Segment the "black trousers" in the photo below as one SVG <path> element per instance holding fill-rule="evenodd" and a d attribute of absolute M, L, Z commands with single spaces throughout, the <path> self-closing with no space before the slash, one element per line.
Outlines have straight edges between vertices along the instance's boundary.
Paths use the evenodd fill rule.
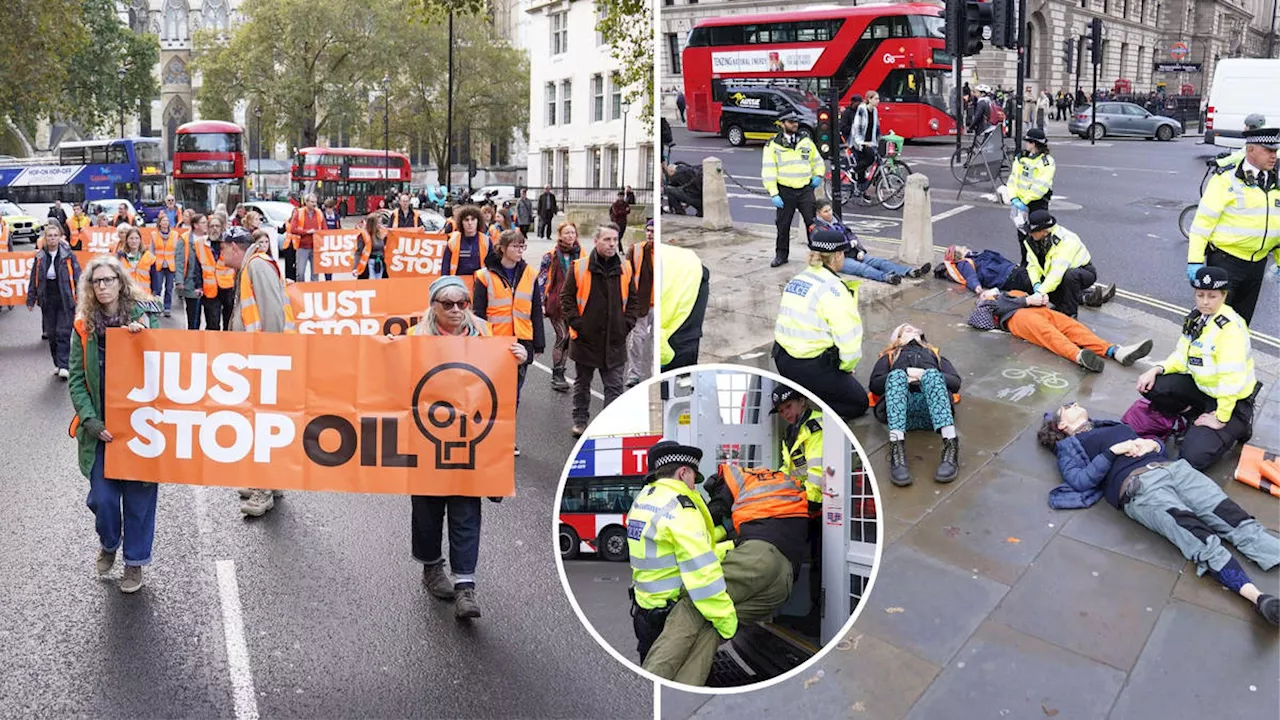
<path fill-rule="evenodd" d="M 1227 294 L 1226 303 L 1231 307 L 1250 325 L 1266 270 L 1267 256 L 1257 261 L 1244 260 L 1228 254 L 1212 246 L 1206 252 L 1206 265 L 1221 268 L 1227 271 L 1231 284 Z"/>
<path fill-rule="evenodd" d="M 234 309 L 234 288 L 219 288 L 217 295 L 213 298 L 204 298 L 202 304 L 205 317 L 205 330 L 229 330 L 231 319 Z"/>
<path fill-rule="evenodd" d="M 783 259 L 789 258 L 790 231 L 795 212 L 799 209 L 803 222 L 803 228 L 807 237 L 809 227 L 813 224 L 816 213 L 816 202 L 813 188 L 809 186 L 798 188 L 791 188 L 779 185 L 779 196 L 783 201 L 783 207 L 777 210 L 776 217 L 777 232 L 776 247 L 776 254 Z"/>
<path fill-rule="evenodd" d="M 781 376 L 807 389 L 830 406 L 840 417 L 847 420 L 859 417 L 868 411 L 869 403 L 867 393 L 852 373 L 842 371 L 839 367 L 838 351 L 834 347 L 816 358 L 798 359 L 791 356 L 775 342 L 772 354 L 775 365 Z"/>
<path fill-rule="evenodd" d="M 664 608 L 644 609 L 636 604 L 633 597 L 631 608 L 631 612 L 633 620 L 633 630 L 637 639 L 637 649 L 640 663 L 643 663 L 652 647 L 664 629 L 666 620 L 675 603 L 670 601 Z"/>
<path fill-rule="evenodd" d="M 1017 231 L 1019 252 L 1020 254 L 1019 266 L 1025 266 L 1027 263 L 1026 253 L 1027 249 L 1028 234 L 1021 229 Z M 1050 190 L 1046 195 L 1041 198 L 1028 203 L 1028 215 L 1032 212 L 1042 209 L 1048 211 L 1052 193 Z"/>
<path fill-rule="evenodd" d="M 199 296 L 194 298 L 188 297 L 183 297 L 184 308 L 186 313 L 187 323 L 187 329 L 192 330 L 200 330 L 201 314 L 203 297 Z"/>
<path fill-rule="evenodd" d="M 1156 410 L 1170 416 L 1184 416 L 1189 424 L 1179 448 L 1179 456 L 1198 470 L 1205 470 L 1229 451 L 1236 442 L 1246 443 L 1252 436 L 1254 401 L 1261 387 L 1260 382 L 1256 385 L 1253 395 L 1236 403 L 1231 417 L 1224 428 L 1219 430 L 1192 424 L 1200 414 L 1215 411 L 1217 400 L 1203 393 L 1188 373 L 1158 375 L 1151 389 L 1144 395 Z"/>
<path fill-rule="evenodd" d="M 669 186 L 666 191 L 669 206 L 672 214 L 686 215 L 686 207 L 693 207 L 698 217 L 703 217 L 702 201 L 700 196 L 696 197 L 681 187 Z"/>
<path fill-rule="evenodd" d="M 296 248 L 291 247 L 280 251 L 280 258 L 284 261 L 286 278 L 296 281 L 296 266 L 297 252 Z"/>
<path fill-rule="evenodd" d="M 550 240 L 552 235 L 552 222 L 555 216 L 547 215 L 540 215 L 538 219 L 539 226 L 538 229 L 538 237 L 545 239 Z"/>
<path fill-rule="evenodd" d="M 57 282 L 53 280 L 47 280 L 43 285 L 40 299 L 43 327 L 55 367 L 67 370 L 69 363 L 70 338 L 73 327 L 75 308 L 66 306 Z"/>
<path fill-rule="evenodd" d="M 1079 306 L 1083 299 L 1084 290 L 1093 285 L 1097 280 L 1096 270 L 1091 262 L 1078 268 L 1073 268 L 1067 271 L 1058 287 L 1047 295 L 1057 311 L 1073 318 L 1077 316 Z"/>
<path fill-rule="evenodd" d="M 857 188 L 861 191 L 865 191 L 869 184 L 865 176 L 867 170 L 875 160 L 877 156 L 876 148 L 870 146 L 866 146 L 859 149 L 852 150 L 855 160 L 854 179 L 857 183 Z"/>

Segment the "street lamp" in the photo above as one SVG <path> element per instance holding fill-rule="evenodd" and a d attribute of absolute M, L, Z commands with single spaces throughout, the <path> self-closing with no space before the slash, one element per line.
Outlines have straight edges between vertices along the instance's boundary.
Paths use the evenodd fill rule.
<path fill-rule="evenodd" d="M 125 133 L 124 126 L 124 82 L 127 72 L 127 68 L 123 65 L 118 68 L 119 86 L 119 119 L 120 137 L 123 138 Z"/>
<path fill-rule="evenodd" d="M 626 159 L 627 116 L 629 111 L 630 103 L 624 100 L 621 104 L 623 125 L 623 133 L 621 153 L 621 160 L 620 185 L 619 189 L 623 189 L 627 184 L 625 179 Z"/>
<path fill-rule="evenodd" d="M 389 75 L 384 75 L 383 81 L 384 99 L 384 177 L 387 182 L 387 194 L 385 202 L 387 207 L 391 208 L 390 190 L 389 137 L 389 86 L 390 80 Z"/>
<path fill-rule="evenodd" d="M 262 139 L 261 136 L 262 118 L 263 112 L 261 104 L 255 105 L 254 114 L 257 125 L 256 131 L 257 155 L 257 166 L 256 170 L 257 178 L 256 182 L 258 194 L 263 193 L 261 174 Z"/>

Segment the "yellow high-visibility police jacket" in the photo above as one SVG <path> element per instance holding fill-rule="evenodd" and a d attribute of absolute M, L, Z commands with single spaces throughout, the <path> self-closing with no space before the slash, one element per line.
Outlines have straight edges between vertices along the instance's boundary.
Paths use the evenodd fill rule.
<path fill-rule="evenodd" d="M 811 139 L 796 135 L 794 143 L 787 143 L 783 134 L 779 133 L 766 142 L 763 150 L 761 177 L 765 188 L 771 196 L 778 194 L 778 185 L 790 188 L 802 188 L 810 185 L 813 177 L 825 176 L 825 165 L 816 146 Z"/>
<path fill-rule="evenodd" d="M 852 373 L 861 357 L 862 329 L 856 293 L 859 282 L 855 280 L 843 280 L 828 268 L 820 266 L 811 266 L 789 281 L 783 291 L 775 327 L 775 340 L 788 354 L 797 359 L 816 358 L 833 345 L 838 348 L 841 370 Z"/>
<path fill-rule="evenodd" d="M 1029 237 L 1024 242 L 1027 252 L 1027 272 L 1033 286 L 1038 292 L 1049 293 L 1057 289 L 1067 270 L 1084 266 L 1092 261 L 1090 254 L 1078 235 L 1060 225 L 1054 225 L 1047 239 L 1050 244 L 1043 266 L 1032 248 L 1032 242 Z"/>
<path fill-rule="evenodd" d="M 662 272 L 661 284 L 660 359 L 662 366 L 671 363 L 676 353 L 670 344 L 670 337 L 681 327 L 692 312 L 696 303 L 702 279 L 703 265 L 694 251 L 666 244 L 656 248 Z"/>
<path fill-rule="evenodd" d="M 1011 196 L 1027 204 L 1042 198 L 1051 191 L 1056 169 L 1055 161 L 1048 152 L 1032 156 L 1024 153 L 1014 160 L 1007 185 Z"/>
<path fill-rule="evenodd" d="M 1243 162 L 1232 166 L 1220 167 L 1211 178 L 1201 199 L 1191 228 L 1187 258 L 1188 263 L 1205 263 L 1206 248 L 1211 245 L 1234 257 L 1251 262 L 1263 260 L 1269 251 L 1280 264 L 1280 186 L 1265 190 L 1254 184 L 1247 182 Z"/>
<path fill-rule="evenodd" d="M 1201 391 L 1217 400 L 1216 417 L 1221 423 L 1229 421 L 1237 402 L 1248 397 L 1253 393 L 1256 383 L 1249 330 L 1246 323 L 1230 306 L 1223 304 L 1215 315 L 1206 319 L 1203 329 L 1197 338 L 1189 338 L 1187 334 L 1180 335 L 1174 350 L 1160 365 L 1165 373 L 1189 373 Z"/>
<path fill-rule="evenodd" d="M 715 545 L 716 527 L 701 495 L 675 478 L 660 478 L 646 486 L 635 499 L 627 516 L 627 529 L 635 602 L 644 609 L 660 608 L 679 597 L 682 586 L 705 619 L 713 625 L 722 637 L 730 638 L 737 632 L 738 620 L 733 602 L 727 592 L 721 562 L 724 550 Z"/>
<path fill-rule="evenodd" d="M 812 409 L 795 424 L 787 428 L 784 435 L 782 465 L 780 470 L 789 475 L 798 482 L 803 482 L 807 500 L 816 503 L 821 503 L 823 499 L 823 476 L 825 468 L 823 458 L 822 414 L 820 410 Z"/>

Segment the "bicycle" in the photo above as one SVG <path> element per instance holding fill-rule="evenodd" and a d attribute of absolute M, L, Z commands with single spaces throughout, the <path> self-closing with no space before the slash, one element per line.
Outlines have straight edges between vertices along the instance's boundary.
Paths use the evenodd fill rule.
<path fill-rule="evenodd" d="M 1029 377 L 1038 384 L 1051 389 L 1063 389 L 1069 386 L 1069 381 L 1059 376 L 1056 371 L 1042 370 L 1035 366 L 1030 366 L 1026 368 L 1007 368 L 1001 373 L 1006 379 L 1021 380 Z"/>
<path fill-rule="evenodd" d="M 977 180 L 987 180 L 987 163 L 981 160 L 987 144 L 992 137 L 1001 135 L 998 130 L 990 128 L 988 130 L 974 135 L 968 147 L 962 146 L 953 152 L 950 161 L 950 171 L 958 183 L 965 184 L 971 172 L 978 171 L 980 175 Z M 1011 168 L 1016 151 L 1007 138 L 1001 137 L 1001 162 L 996 171 L 997 177 L 993 179 L 1004 183 Z M 977 163 L 973 162 L 975 158 L 979 159 Z"/>
<path fill-rule="evenodd" d="M 849 146 L 844 146 L 840 164 L 841 182 L 840 203 L 842 207 L 853 201 L 866 206 L 877 203 L 888 210 L 899 210 L 905 203 L 906 181 L 912 169 L 900 159 L 904 138 L 891 132 L 883 136 L 885 147 L 883 153 L 877 151 L 877 156 L 865 174 L 870 187 L 875 187 L 876 195 L 874 201 L 857 192 L 858 182 L 855 178 L 856 163 Z"/>
<path fill-rule="evenodd" d="M 1185 238 L 1189 240 L 1191 228 L 1194 222 L 1194 218 L 1198 210 L 1198 203 L 1185 206 L 1180 212 L 1178 222 L 1179 228 Z M 1206 169 L 1200 184 L 1200 195 L 1203 196 L 1210 178 L 1218 166 L 1219 161 L 1229 156 L 1231 152 L 1223 152 L 1210 159 L 1205 161 Z"/>

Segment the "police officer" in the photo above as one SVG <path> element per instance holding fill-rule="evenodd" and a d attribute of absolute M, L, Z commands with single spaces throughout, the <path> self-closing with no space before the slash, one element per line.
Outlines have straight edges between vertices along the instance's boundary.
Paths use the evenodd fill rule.
<path fill-rule="evenodd" d="M 770 267 L 778 267 L 788 261 L 791 225 L 797 208 L 801 214 L 804 229 L 813 225 L 816 212 L 814 189 L 820 186 L 825 172 L 825 165 L 813 140 L 798 135 L 800 116 L 792 110 L 780 118 L 782 130 L 765 144 L 762 156 L 762 181 L 777 212 L 776 217 L 777 233 L 775 257 Z"/>
<path fill-rule="evenodd" d="M 672 245 L 664 245 L 658 255 L 662 269 L 661 278 L 660 329 L 660 350 L 661 372 L 697 364 L 703 324 L 709 299 L 709 269 L 704 266 L 694 251 Z"/>
<path fill-rule="evenodd" d="M 1260 385 L 1256 378 L 1248 328 L 1244 320 L 1226 301 L 1230 281 L 1227 271 L 1219 267 L 1203 266 L 1196 269 L 1192 282 L 1196 306 L 1187 316 L 1175 349 L 1166 359 L 1143 374 L 1136 387 L 1150 402 L 1153 408 L 1170 416 L 1182 416 L 1190 424 L 1179 447 L 1180 457 L 1199 470 L 1207 469 L 1237 442 L 1245 443 L 1251 438 L 1255 399 Z"/>
<path fill-rule="evenodd" d="M 806 397 L 798 391 L 783 384 L 776 384 L 772 392 L 772 409 L 769 414 L 778 414 L 787 425 L 783 440 L 781 471 L 803 485 L 808 502 L 821 504 L 823 496 L 822 413 L 819 409 L 811 407 Z"/>
<path fill-rule="evenodd" d="M 862 325 L 858 310 L 856 292 L 858 280 L 845 281 L 837 274 L 851 245 L 844 233 L 832 230 L 818 230 L 809 238 L 810 266 L 787 283 L 782 294 L 772 355 L 779 374 L 814 393 L 843 418 L 857 418 L 869 408 L 867 394 L 853 374 L 861 355 Z"/>
<path fill-rule="evenodd" d="M 1096 282 L 1097 274 L 1088 251 L 1078 235 L 1057 224 L 1055 218 L 1046 210 L 1036 210 L 1028 216 L 1028 234 L 1022 244 L 1025 255 L 1026 281 L 1031 286 L 1020 288 L 1034 295 L 1045 295 L 1054 305 L 1054 309 L 1072 318 L 1077 316 L 1079 306 L 1084 299 L 1084 291 Z M 1114 285 L 1109 292 L 1114 295 Z"/>
<path fill-rule="evenodd" d="M 628 542 L 632 572 L 632 618 L 642 664 L 664 627 L 667 617 L 683 589 L 703 618 L 713 625 L 720 638 L 732 638 L 738 630 L 738 619 L 734 605 L 727 592 L 721 562 L 727 546 L 716 547 L 716 535 L 724 536 L 723 528 L 717 532 L 704 500 L 694 486 L 704 479 L 698 468 L 703 454 L 700 449 L 663 439 L 649 449 L 648 456 L 651 482 L 636 496 L 627 517 Z"/>
<path fill-rule="evenodd" d="M 1034 127 L 1027 130 L 1024 143 L 1025 148 L 1014 161 L 1007 186 L 1010 196 L 1010 204 L 1024 214 L 1038 209 L 1048 211 L 1056 168 L 1056 164 L 1050 153 L 1045 132 L 1042 128 Z M 1026 254 L 1025 243 L 1027 235 L 1025 228 L 1020 228 L 1018 233 L 1021 256 L 1019 265 L 1026 265 Z"/>
<path fill-rule="evenodd" d="M 1208 183 L 1191 228 L 1187 260 L 1187 277 L 1194 282 L 1199 269 L 1205 265 L 1222 268 L 1227 271 L 1231 281 L 1225 302 L 1247 323 L 1251 322 L 1266 269 L 1266 255 L 1272 253 L 1276 262 L 1280 263 L 1280 187 L 1277 181 L 1276 155 L 1280 142 L 1280 128 L 1260 128 L 1243 132 L 1246 148 L 1244 158 L 1238 165 L 1217 168 Z"/>

